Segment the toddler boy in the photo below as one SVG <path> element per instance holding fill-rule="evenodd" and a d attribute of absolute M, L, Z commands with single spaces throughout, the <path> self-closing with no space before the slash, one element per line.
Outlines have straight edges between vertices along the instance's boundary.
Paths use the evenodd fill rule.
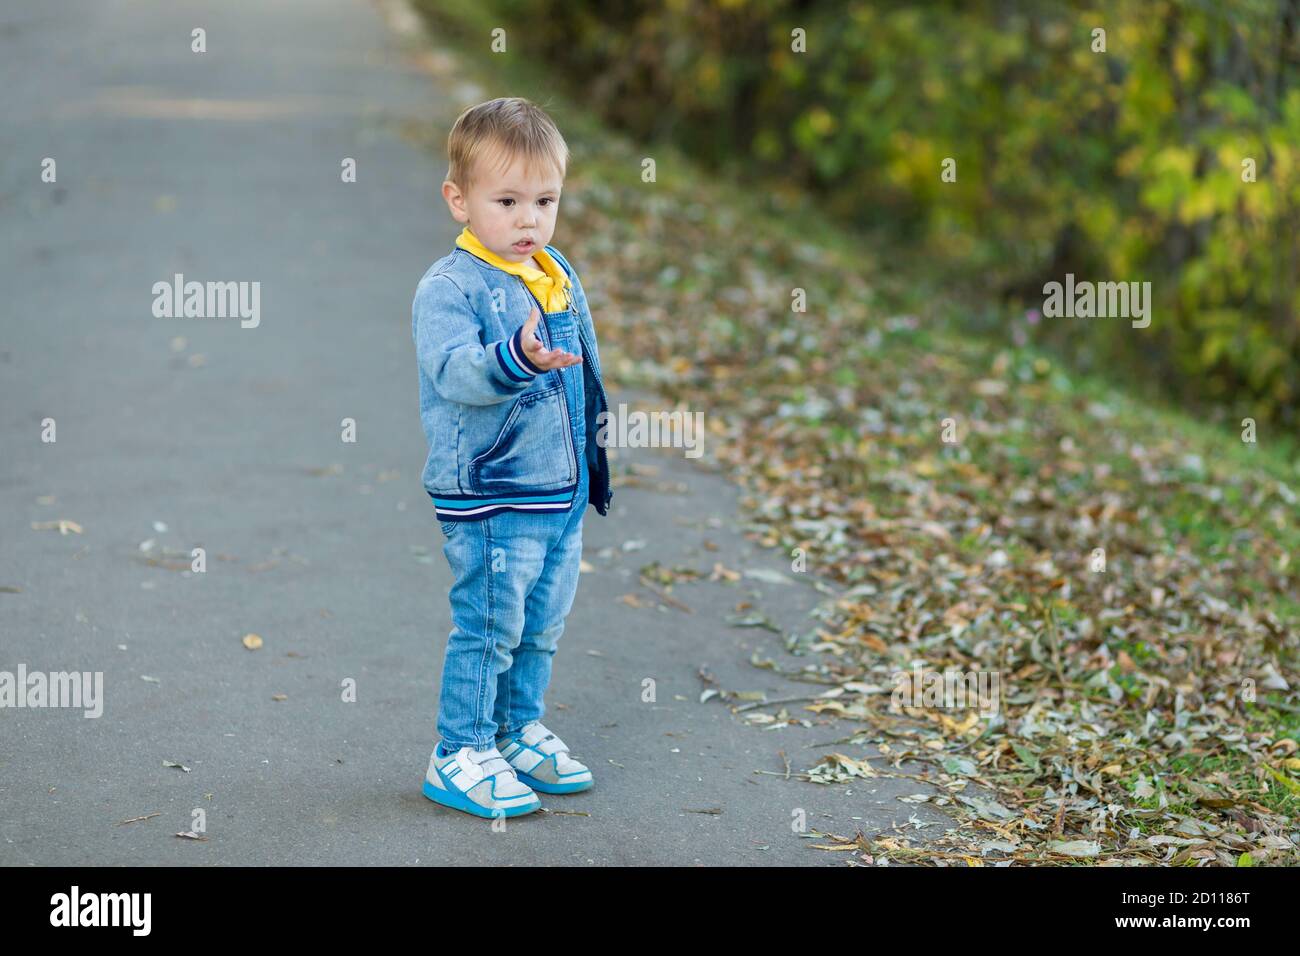
<path fill-rule="evenodd" d="M 548 115 L 530 101 L 510 96 L 471 107 L 458 116 L 448 138 L 449 168 L 442 194 L 455 221 L 465 224 L 453 251 L 432 265 L 418 284 L 413 306 L 413 335 L 418 359 L 421 417 L 429 448 L 422 478 L 446 539 L 443 549 L 455 579 L 449 594 L 453 625 L 444 660 L 437 728 L 441 739 L 430 759 L 422 792 L 435 802 L 483 817 L 518 816 L 541 806 L 536 793 L 571 793 L 592 787 L 592 774 L 541 721 L 556 647 L 575 596 L 579 573 L 582 521 L 588 502 L 605 516 L 612 498 L 606 452 L 595 436 L 608 411 L 594 329 L 580 279 L 550 242 L 569 156 L 566 143 Z"/>

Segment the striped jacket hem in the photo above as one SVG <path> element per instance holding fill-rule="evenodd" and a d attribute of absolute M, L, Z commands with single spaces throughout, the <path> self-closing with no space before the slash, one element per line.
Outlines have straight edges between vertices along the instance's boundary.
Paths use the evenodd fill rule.
<path fill-rule="evenodd" d="M 480 520 L 507 510 L 523 511 L 539 513 L 561 513 L 571 510 L 579 483 L 575 482 L 561 490 L 549 492 L 522 492 L 505 495 L 435 495 L 430 491 L 438 520 L 446 522 Z"/>

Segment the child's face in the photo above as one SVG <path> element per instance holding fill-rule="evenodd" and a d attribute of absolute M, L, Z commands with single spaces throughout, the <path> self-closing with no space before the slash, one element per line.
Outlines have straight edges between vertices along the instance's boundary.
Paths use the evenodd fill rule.
<path fill-rule="evenodd" d="M 468 224 L 475 235 L 495 255 L 512 262 L 523 263 L 552 239 L 556 223 L 562 182 L 557 173 L 542 170 L 525 171 L 521 161 L 514 158 L 503 172 L 498 168 L 478 169 L 469 193 L 462 192 L 454 183 L 444 182 L 443 193 L 455 221 Z"/>

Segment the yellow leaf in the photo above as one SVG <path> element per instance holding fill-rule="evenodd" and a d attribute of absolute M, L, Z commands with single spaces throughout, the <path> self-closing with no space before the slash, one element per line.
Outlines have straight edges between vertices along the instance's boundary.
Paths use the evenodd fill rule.
<path fill-rule="evenodd" d="M 1271 767 L 1266 766 L 1263 768 L 1293 793 L 1300 794 L 1300 784 L 1283 775 Z"/>

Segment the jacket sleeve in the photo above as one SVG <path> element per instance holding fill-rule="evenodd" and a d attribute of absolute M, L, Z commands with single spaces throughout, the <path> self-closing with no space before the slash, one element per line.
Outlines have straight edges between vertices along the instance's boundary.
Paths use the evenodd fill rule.
<path fill-rule="evenodd" d="M 419 365 L 439 395 L 449 401 L 471 405 L 488 405 L 505 401 L 526 389 L 543 370 L 528 360 L 521 345 L 522 326 L 509 337 L 483 345 L 480 325 L 466 296 L 449 276 L 438 274 L 427 279 L 418 287 L 413 306 L 413 333 Z"/>

